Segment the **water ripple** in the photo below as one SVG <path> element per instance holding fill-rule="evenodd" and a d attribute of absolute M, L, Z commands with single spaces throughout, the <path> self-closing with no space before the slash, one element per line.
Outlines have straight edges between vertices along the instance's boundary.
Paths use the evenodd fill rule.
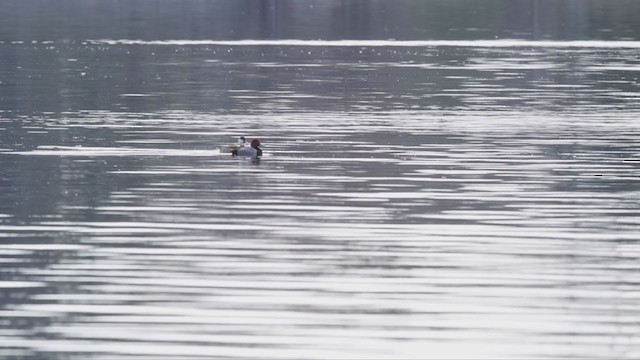
<path fill-rule="evenodd" d="M 7 93 L 7 104 L 20 99 L 36 107 L 56 93 L 64 107 L 57 111 L 0 111 L 0 299 L 0 357 L 65 359 L 362 358 L 639 358 L 640 335 L 640 266 L 639 115 L 635 84 L 638 42 L 492 40 L 488 41 L 304 40 L 183 41 L 103 40 L 78 43 L 0 44 L 29 51 L 63 54 L 62 69 L 69 74 L 69 90 L 47 87 L 33 79 L 51 76 L 34 62 L 28 76 L 12 68 L 22 99 Z M 238 159 L 217 150 L 242 136 L 261 138 L 265 154 L 260 160 Z M 131 59 L 144 59 L 145 72 L 132 67 Z"/>

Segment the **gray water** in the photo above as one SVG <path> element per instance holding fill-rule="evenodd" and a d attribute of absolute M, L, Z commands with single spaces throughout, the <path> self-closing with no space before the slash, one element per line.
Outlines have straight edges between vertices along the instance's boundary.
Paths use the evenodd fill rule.
<path fill-rule="evenodd" d="M 4 359 L 174 359 L 246 358 L 269 359 L 385 358 L 640 358 L 640 91 L 640 27 L 635 19 L 640 3 L 629 1 L 290 1 L 40 1 L 3 3 L 0 27 L 0 356 Z M 265 154 L 260 160 L 233 158 L 218 151 L 242 135 L 261 138 Z"/>

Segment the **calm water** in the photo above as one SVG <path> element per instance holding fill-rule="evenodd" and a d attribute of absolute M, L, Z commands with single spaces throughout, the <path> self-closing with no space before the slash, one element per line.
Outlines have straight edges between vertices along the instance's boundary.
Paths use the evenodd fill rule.
<path fill-rule="evenodd" d="M 640 27 L 635 23 L 640 1 L 400 1 L 396 2 L 258 1 L 30 1 L 4 3 L 0 27 L 0 357 L 8 359 L 199 359 L 222 358 L 295 359 L 360 358 L 640 358 Z M 217 151 L 241 135 L 261 138 L 266 156 L 258 161 L 234 159 Z"/>

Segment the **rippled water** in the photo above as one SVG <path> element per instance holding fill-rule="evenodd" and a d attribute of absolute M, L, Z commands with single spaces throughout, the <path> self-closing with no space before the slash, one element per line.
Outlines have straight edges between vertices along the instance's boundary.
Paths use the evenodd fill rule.
<path fill-rule="evenodd" d="M 640 354 L 640 190 L 640 144 L 637 42 L 573 41 L 273 41 L 158 41 L 88 39 L 82 42 L 1 42 L 0 48 L 24 59 L 18 70 L 3 64 L 0 121 L 0 357 L 18 359 L 372 358 L 637 358 Z M 266 155 L 260 160 L 235 159 L 217 150 L 240 136 L 261 137 Z M 47 58 L 63 59 L 52 66 Z"/>

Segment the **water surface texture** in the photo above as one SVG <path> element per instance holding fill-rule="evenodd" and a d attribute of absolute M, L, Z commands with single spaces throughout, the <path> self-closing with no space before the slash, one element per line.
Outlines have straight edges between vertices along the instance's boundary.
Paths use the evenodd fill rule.
<path fill-rule="evenodd" d="M 74 1 L 29 1 L 4 3 L 0 21 L 0 357 L 8 359 L 142 359 L 549 358 L 640 358 L 640 28 L 637 22 L 640 2 L 628 1 Z M 242 135 L 263 140 L 265 156 L 258 160 L 232 158 L 218 150 Z"/>

